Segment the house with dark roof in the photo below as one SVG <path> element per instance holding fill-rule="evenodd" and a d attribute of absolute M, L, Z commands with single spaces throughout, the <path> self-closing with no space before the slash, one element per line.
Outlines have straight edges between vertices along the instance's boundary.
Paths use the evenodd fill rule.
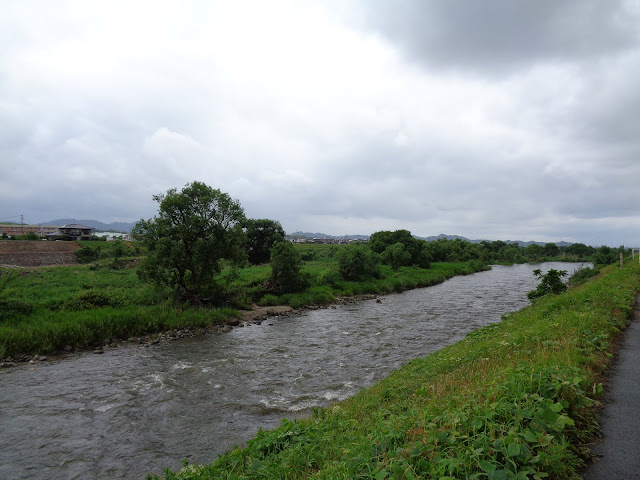
<path fill-rule="evenodd" d="M 59 235 L 63 236 L 68 237 L 73 240 L 91 240 L 93 234 L 94 228 L 83 225 L 77 224 L 67 224 L 58 228 Z"/>

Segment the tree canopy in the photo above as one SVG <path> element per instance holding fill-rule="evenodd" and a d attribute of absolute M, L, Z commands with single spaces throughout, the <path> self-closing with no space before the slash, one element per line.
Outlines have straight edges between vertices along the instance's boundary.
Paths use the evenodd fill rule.
<path fill-rule="evenodd" d="M 363 244 L 354 243 L 342 248 L 339 253 L 339 272 L 345 280 L 358 281 L 373 277 L 379 276 L 378 258 L 372 250 Z"/>
<path fill-rule="evenodd" d="M 277 221 L 266 219 L 246 219 L 243 225 L 245 233 L 245 243 L 244 247 L 247 252 L 249 262 L 254 265 L 269 262 L 272 249 L 275 243 L 280 242 L 285 240 L 285 233 L 280 223 Z"/>
<path fill-rule="evenodd" d="M 139 268 L 139 275 L 161 287 L 170 288 L 178 298 L 195 303 L 221 303 L 223 299 L 221 295 L 222 287 L 217 280 L 223 267 L 223 261 L 236 262 L 243 259 L 242 241 L 243 237 L 242 225 L 245 220 L 244 212 L 239 202 L 228 195 L 201 182 L 188 183 L 179 193 L 176 189 L 170 189 L 164 194 L 153 195 L 153 199 L 159 204 L 158 214 L 154 218 L 139 221 L 133 231 L 134 236 L 142 241 L 148 251 Z"/>
<path fill-rule="evenodd" d="M 372 251 L 379 254 L 384 254 L 386 249 L 400 243 L 403 247 L 403 251 L 409 255 L 401 254 L 399 258 L 399 246 L 392 247 L 394 251 L 382 256 L 386 259 L 393 259 L 395 267 L 406 265 L 406 266 L 413 265 L 423 268 L 429 268 L 431 260 L 427 245 L 427 242 L 413 237 L 410 231 L 406 230 L 398 230 L 394 231 L 380 231 L 372 234 L 369 241 L 369 245 Z"/>

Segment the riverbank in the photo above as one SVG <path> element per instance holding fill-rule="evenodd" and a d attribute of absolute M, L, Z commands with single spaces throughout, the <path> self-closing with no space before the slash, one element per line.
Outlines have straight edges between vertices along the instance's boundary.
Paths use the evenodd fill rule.
<path fill-rule="evenodd" d="M 243 449 L 232 450 L 208 466 L 189 465 L 180 472 L 167 472 L 166 479 L 247 478 L 459 478 L 504 478 L 527 477 L 575 478 L 579 469 L 591 455 L 587 447 L 598 431 L 597 406 L 602 387 L 602 379 L 640 290 L 640 265 L 628 263 L 622 268 L 606 267 L 598 277 L 562 295 L 542 298 L 534 305 L 504 317 L 502 322 L 482 328 L 470 334 L 463 340 L 423 358 L 412 361 L 388 377 L 344 402 L 319 410 L 309 419 L 283 422 L 281 427 L 272 431 L 262 431 Z"/>
<path fill-rule="evenodd" d="M 312 286 L 303 292 L 277 296 L 263 293 L 262 286 L 271 272 L 267 265 L 241 269 L 239 279 L 230 287 L 238 292 L 238 304 L 225 308 L 201 308 L 178 305 L 164 299 L 155 288 L 138 280 L 135 267 L 113 268 L 113 261 L 77 266 L 0 269 L 0 366 L 12 366 L 19 362 L 39 361 L 43 357 L 69 352 L 93 350 L 98 353 L 111 345 L 126 342 L 155 344 L 167 338 L 175 338 L 170 332 L 182 332 L 188 336 L 199 333 L 219 333 L 237 325 L 244 315 L 255 315 L 251 313 L 242 313 L 238 307 L 258 302 L 256 308 L 271 311 L 280 308 L 296 309 L 328 306 L 344 297 L 358 297 L 396 292 L 437 284 L 457 275 L 465 275 L 487 268 L 475 262 L 434 263 L 430 269 L 403 267 L 396 272 L 384 265 L 381 277 L 361 282 L 335 280 L 328 286 L 323 280 L 335 261 L 315 260 L 306 267 L 313 280 Z"/>

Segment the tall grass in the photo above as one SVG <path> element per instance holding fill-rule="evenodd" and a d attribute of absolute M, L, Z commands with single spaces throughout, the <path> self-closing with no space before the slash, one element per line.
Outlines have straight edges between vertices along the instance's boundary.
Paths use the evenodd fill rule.
<path fill-rule="evenodd" d="M 0 280 L 3 286 L 0 296 L 0 357 L 30 353 L 46 353 L 62 349 L 67 345 L 77 348 L 84 348 L 103 343 L 106 338 L 124 338 L 189 326 L 200 327 L 223 322 L 237 312 L 228 308 L 187 308 L 167 302 L 149 285 L 140 282 L 134 269 L 115 270 L 82 265 L 71 267 L 57 267 L 3 271 Z"/>
<path fill-rule="evenodd" d="M 346 401 L 315 412 L 310 419 L 287 421 L 273 431 L 261 431 L 242 449 L 234 449 L 208 466 L 189 465 L 179 472 L 166 472 L 166 479 L 224 479 L 293 478 L 324 479 L 369 478 L 373 479 L 460 478 L 478 479 L 575 478 L 588 453 L 585 444 L 597 433 L 596 406 L 601 389 L 601 375 L 609 363 L 616 340 L 626 325 L 640 287 L 640 265 L 628 264 L 622 269 L 607 266 L 598 277 L 561 295 L 545 297 L 519 312 L 505 316 L 502 322 L 472 332 L 463 340 L 423 358 L 413 360 L 390 376 Z"/>
<path fill-rule="evenodd" d="M 163 293 L 140 281 L 135 269 L 119 262 L 117 266 L 108 259 L 89 265 L 0 271 L 0 358 L 28 353 L 46 353 L 61 349 L 68 345 L 77 348 L 86 348 L 103 342 L 105 338 L 124 338 L 176 328 L 221 323 L 237 313 L 230 308 L 250 308 L 253 303 L 264 305 L 286 304 L 296 308 L 312 305 L 326 305 L 334 301 L 337 296 L 395 292 L 441 282 L 454 275 L 472 273 L 478 267 L 467 263 L 447 264 L 435 264 L 428 270 L 405 266 L 396 272 L 383 265 L 381 278 L 358 282 L 345 282 L 337 272 L 336 247 L 329 247 L 308 249 L 310 260 L 305 263 L 304 270 L 312 280 L 312 286 L 301 292 L 275 295 L 264 288 L 272 270 L 267 264 L 239 269 L 229 267 L 222 273 L 222 283 L 226 285 L 228 297 L 228 308 L 197 308 L 171 303 Z M 100 253 L 112 255 L 114 242 L 84 242 L 90 245 L 106 246 Z M 133 246 L 124 244 L 121 248 L 126 248 L 133 252 Z"/>
<path fill-rule="evenodd" d="M 269 305 L 286 304 L 296 307 L 308 305 L 325 305 L 334 300 L 338 296 L 355 296 L 367 294 L 384 294 L 431 286 L 443 282 L 447 279 L 457 275 L 467 275 L 488 268 L 479 264 L 475 265 L 469 262 L 449 263 L 433 263 L 430 269 L 423 269 L 416 267 L 400 267 L 397 271 L 393 271 L 388 265 L 381 265 L 381 278 L 372 278 L 361 281 L 344 281 L 335 270 L 328 268 L 326 263 L 317 262 L 311 265 L 305 265 L 305 271 L 309 273 L 314 286 L 300 293 L 277 295 L 270 294 L 261 298 L 260 304 L 265 306 Z"/>

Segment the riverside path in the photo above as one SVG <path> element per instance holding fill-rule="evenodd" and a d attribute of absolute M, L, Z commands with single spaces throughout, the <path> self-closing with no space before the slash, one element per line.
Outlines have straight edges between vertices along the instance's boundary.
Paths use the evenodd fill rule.
<path fill-rule="evenodd" d="M 594 446 L 593 453 L 599 458 L 596 462 L 587 466 L 583 472 L 583 480 L 621 480 L 640 479 L 640 315 L 640 294 L 632 314 L 631 322 L 624 335 L 617 358 L 610 371 L 608 385 L 602 399 L 603 407 L 599 417 L 602 431 L 602 440 Z"/>

